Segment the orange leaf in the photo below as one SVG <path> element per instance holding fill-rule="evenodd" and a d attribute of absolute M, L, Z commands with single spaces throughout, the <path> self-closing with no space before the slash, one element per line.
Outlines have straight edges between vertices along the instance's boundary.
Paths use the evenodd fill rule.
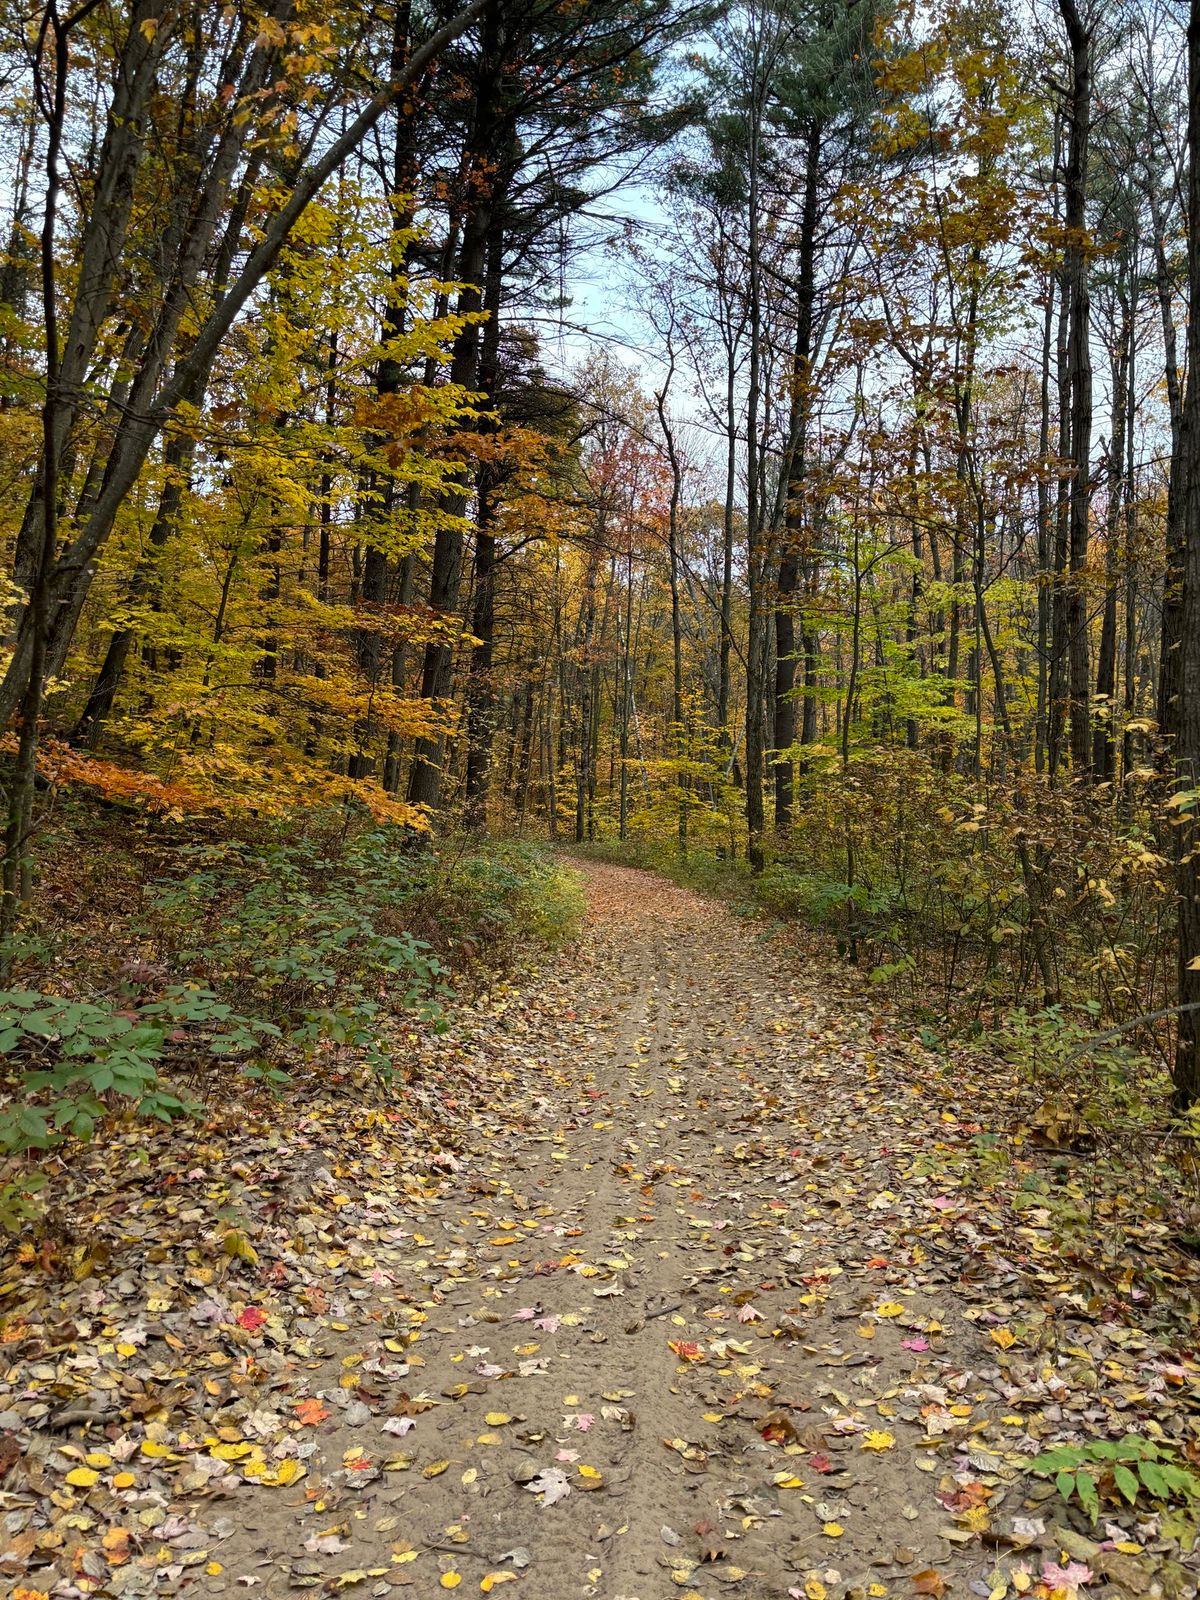
<path fill-rule="evenodd" d="M 321 1400 L 314 1397 L 309 1397 L 296 1403 L 295 1408 L 298 1419 L 302 1425 L 316 1425 L 328 1418 L 331 1413 Z"/>

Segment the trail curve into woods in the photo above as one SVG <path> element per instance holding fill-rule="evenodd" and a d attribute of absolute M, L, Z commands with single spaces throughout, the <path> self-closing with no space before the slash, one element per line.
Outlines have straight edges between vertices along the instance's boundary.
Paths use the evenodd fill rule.
<path fill-rule="evenodd" d="M 505 1593 L 515 1600 L 1046 1594 L 1097 1596 L 1195 1593 L 1194 1573 L 1163 1530 L 1114 1511 L 1092 1527 L 1020 1468 L 1047 1440 L 1130 1428 L 1198 1399 L 1196 1367 L 1106 1306 L 1059 1261 L 1043 1219 L 990 1202 L 960 1158 L 979 1130 L 942 1066 L 881 1026 L 832 969 L 801 968 L 720 908 L 646 873 L 588 865 L 589 924 L 579 945 L 480 1000 L 426 1050 L 419 1120 L 399 1132 L 315 1105 L 282 1142 L 270 1122 L 227 1134 L 250 1255 L 202 1265 L 203 1181 L 177 1236 L 106 1289 L 84 1275 L 55 1313 L 75 1317 L 73 1353 L 15 1346 L 7 1373 L 9 1425 L 41 1394 L 28 1473 L 8 1476 L 6 1535 L 35 1593 L 224 1595 Z M 80 1362 L 89 1398 L 64 1414 L 48 1380 L 58 1360 Z M 152 1186 L 125 1220 L 168 1215 Z"/>

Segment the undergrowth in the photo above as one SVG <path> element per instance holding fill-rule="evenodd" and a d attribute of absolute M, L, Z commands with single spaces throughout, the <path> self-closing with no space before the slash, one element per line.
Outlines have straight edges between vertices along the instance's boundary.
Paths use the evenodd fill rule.
<path fill-rule="evenodd" d="M 583 908 L 577 880 L 549 852 L 529 844 L 461 838 L 430 845 L 392 828 L 369 826 L 348 833 L 340 816 L 238 837 L 193 838 L 180 843 L 142 837 L 127 857 L 115 843 L 107 858 L 112 875 L 152 860 L 141 881 L 126 880 L 122 911 L 106 899 L 102 932 L 86 906 L 44 902 L 48 908 L 0 1002 L 0 1160 L 0 1223 L 14 1225 L 33 1213 L 43 1153 L 101 1132 L 107 1117 L 132 1114 L 164 1121 L 201 1111 L 205 1103 L 243 1080 L 267 1089 L 284 1084 L 299 1067 L 365 1070 L 386 1082 L 395 1077 L 405 1027 L 444 1028 L 455 982 L 477 969 L 507 965 L 528 944 L 553 945 L 570 936 Z M 63 823 L 77 833 L 90 823 L 77 811 Z"/>
<path fill-rule="evenodd" d="M 767 842 L 765 869 L 755 876 L 718 831 L 693 833 L 686 856 L 667 829 L 631 828 L 630 840 L 600 839 L 582 848 L 587 855 L 651 869 L 717 898 L 786 937 L 815 936 L 897 1011 L 902 1022 L 952 1081 L 966 1068 L 978 1082 L 980 1115 L 989 1128 L 965 1153 L 979 1179 L 1038 1160 L 1054 1170 L 1034 1187 L 1068 1234 L 1094 1237 L 1102 1210 L 1117 1255 L 1149 1220 L 1190 1251 L 1200 1250 L 1200 1116 L 1176 1117 L 1171 1098 L 1173 896 L 1160 824 L 1149 795 L 1053 791 L 1030 783 L 1024 791 L 990 794 L 916 753 L 893 751 L 884 759 L 868 755 L 800 782 L 791 834 Z M 1020 845 L 1024 845 L 1034 881 L 1022 870 Z M 1069 1179 L 1053 1164 L 1067 1162 Z"/>

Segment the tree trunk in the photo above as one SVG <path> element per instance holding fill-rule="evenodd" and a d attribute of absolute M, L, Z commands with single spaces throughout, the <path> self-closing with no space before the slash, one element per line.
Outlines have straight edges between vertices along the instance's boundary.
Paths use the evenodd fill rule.
<path fill-rule="evenodd" d="M 767 636 L 767 611 L 766 582 L 770 567 L 760 495 L 760 457 L 758 433 L 760 418 L 763 345 L 763 306 L 759 201 L 762 124 L 768 86 L 761 39 L 756 36 L 752 75 L 749 132 L 747 212 L 749 272 L 749 359 L 746 455 L 747 486 L 746 509 L 747 569 L 749 608 L 747 635 L 745 731 L 746 737 L 745 807 L 747 831 L 747 858 L 753 873 L 761 872 L 765 864 L 763 772 L 765 752 L 765 707 Z"/>
<path fill-rule="evenodd" d="M 1178 734 L 1175 743 L 1175 771 L 1180 792 L 1194 794 L 1200 787 L 1200 316 L 1189 317 L 1187 336 L 1187 373 L 1176 468 L 1172 475 L 1172 490 L 1180 497 L 1176 509 L 1183 542 Z M 1174 1072 L 1176 1105 L 1185 1110 L 1200 1101 L 1200 829 L 1194 800 L 1192 808 L 1181 811 L 1176 837 L 1176 876 L 1178 895 L 1178 999 L 1180 1011 Z M 1191 305 L 1200 307 L 1200 0 L 1191 0 L 1187 38 L 1188 82 L 1188 271 Z"/>
<path fill-rule="evenodd" d="M 592 656 L 596 617 L 596 591 L 600 560 L 606 537 L 602 519 L 598 536 L 588 554 L 579 633 L 579 663 L 577 677 L 579 688 L 579 724 L 576 775 L 575 841 L 582 844 L 587 836 L 588 802 L 592 792 L 594 681 Z"/>
<path fill-rule="evenodd" d="M 1111 356 L 1112 424 L 1108 455 L 1104 601 L 1101 634 L 1097 659 L 1096 704 L 1093 743 L 1093 768 L 1096 782 L 1110 783 L 1115 775 L 1115 749 L 1114 726 L 1117 710 L 1118 607 L 1121 532 L 1125 493 L 1124 477 L 1126 420 L 1125 409 L 1128 396 L 1128 371 L 1133 333 L 1130 298 L 1123 286 L 1118 290 L 1122 312 L 1116 347 Z"/>
<path fill-rule="evenodd" d="M 796 709 L 795 702 L 796 656 L 794 598 L 804 559 L 803 545 L 807 516 L 804 500 L 807 471 L 808 426 L 813 384 L 813 318 L 822 123 L 814 116 L 808 126 L 798 265 L 798 307 L 791 380 L 792 385 L 787 462 L 787 499 L 784 520 L 783 547 L 779 562 L 776 613 L 775 718 L 773 736 L 775 755 L 775 827 L 783 835 L 791 826 L 793 802 L 794 762 L 788 752 L 796 741 Z"/>
<path fill-rule="evenodd" d="M 1069 395 L 1072 473 L 1069 498 L 1068 579 L 1065 596 L 1064 623 L 1068 661 L 1069 739 L 1073 776 L 1086 779 L 1091 765 L 1091 737 L 1088 611 L 1086 580 L 1089 537 L 1092 380 L 1086 223 L 1086 200 L 1091 119 L 1092 35 L 1081 19 L 1073 0 L 1058 0 L 1072 50 L 1068 112 L 1068 155 L 1065 179 L 1065 225 L 1064 276 L 1069 311 L 1067 378 Z"/>
<path fill-rule="evenodd" d="M 484 462 L 477 475 L 475 585 L 471 627 L 477 643 L 472 647 L 467 695 L 467 760 L 465 778 L 465 823 L 469 828 L 482 829 L 486 820 L 492 735 L 493 695 L 491 681 L 494 648 L 496 563 L 495 514 L 496 473 L 493 465 Z M 478 387 L 488 410 L 497 404 L 503 252 L 503 230 L 501 220 L 496 216 L 488 243 L 484 308 L 489 315 L 483 331 Z M 496 424 L 484 420 L 480 431 L 491 434 Z"/>
<path fill-rule="evenodd" d="M 1183 566 L 1186 530 L 1180 525 L 1183 497 L 1177 478 L 1182 465 L 1181 436 L 1183 410 L 1172 280 L 1167 254 L 1166 227 L 1156 182 L 1150 184 L 1150 207 L 1154 238 L 1156 292 L 1160 310 L 1164 365 L 1172 443 L 1166 526 L 1165 572 L 1163 586 L 1157 714 L 1159 730 L 1168 761 L 1179 724 L 1179 689 L 1181 666 Z"/>
<path fill-rule="evenodd" d="M 682 468 L 666 406 L 675 367 L 674 345 L 668 335 L 669 367 L 666 382 L 656 396 L 657 412 L 666 447 L 671 476 L 668 516 L 668 569 L 671 606 L 673 743 L 676 766 L 676 782 L 679 794 L 677 825 L 678 844 L 681 855 L 687 854 L 688 808 L 688 781 L 684 768 L 685 738 L 679 567 L 679 512 L 682 490 Z"/>
<path fill-rule="evenodd" d="M 481 24 L 480 70 L 477 83 L 467 172 L 474 187 L 474 200 L 466 214 L 456 279 L 463 285 L 457 299 L 458 314 L 481 311 L 487 252 L 501 181 L 496 162 L 503 61 L 503 7 L 499 0 L 488 0 Z M 468 506 L 468 483 L 465 472 L 444 499 L 445 516 L 435 535 L 428 606 L 448 623 L 458 608 L 463 568 L 463 534 L 459 522 Z M 409 779 L 408 800 L 435 810 L 441 799 L 441 740 L 425 736 L 417 741 Z M 454 651 L 450 640 L 438 636 L 425 647 L 420 693 L 425 701 L 448 700 L 452 684 Z M 455 339 L 450 366 L 449 381 L 473 392 L 478 382 L 481 346 L 479 324 L 473 321 L 464 326 Z"/>

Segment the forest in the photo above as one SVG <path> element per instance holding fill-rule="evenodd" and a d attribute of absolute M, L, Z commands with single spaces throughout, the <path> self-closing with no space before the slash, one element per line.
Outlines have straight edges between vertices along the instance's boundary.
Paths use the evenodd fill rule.
<path fill-rule="evenodd" d="M 0 44 L 0 1345 L 0 1571 L 21 1599 L 402 1589 L 624 1600 L 941 1595 L 1185 1598 L 1200 1570 L 1200 317 L 1200 0 L 103 0 L 2 0 Z"/>

